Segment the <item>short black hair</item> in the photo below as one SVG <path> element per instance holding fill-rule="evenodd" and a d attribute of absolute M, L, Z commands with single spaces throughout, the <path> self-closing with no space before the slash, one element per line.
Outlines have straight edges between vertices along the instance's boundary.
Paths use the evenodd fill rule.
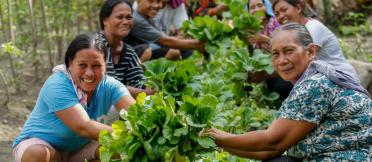
<path fill-rule="evenodd" d="M 133 12 L 132 5 L 131 3 L 125 0 L 106 0 L 102 6 L 100 12 L 99 19 L 101 31 L 102 30 L 104 29 L 104 25 L 103 23 L 104 19 L 110 16 L 114 7 L 119 4 L 121 3 L 125 3 L 126 4 L 131 8 L 131 12 Z"/>
<path fill-rule="evenodd" d="M 81 34 L 74 38 L 74 39 L 70 44 L 65 54 L 65 64 L 68 69 L 69 65 L 69 62 L 73 60 L 75 57 L 77 52 L 84 49 L 94 48 L 95 49 L 101 53 L 103 54 L 103 44 L 96 43 L 96 40 L 93 34 Z"/>

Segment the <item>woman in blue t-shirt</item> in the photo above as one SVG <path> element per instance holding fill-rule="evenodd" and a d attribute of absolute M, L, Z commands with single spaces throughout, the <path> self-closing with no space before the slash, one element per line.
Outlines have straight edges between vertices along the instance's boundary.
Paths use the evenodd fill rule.
<path fill-rule="evenodd" d="M 313 60 L 316 55 L 316 46 L 313 42 L 309 32 L 304 25 L 294 23 L 290 23 L 280 27 L 273 35 L 271 40 L 272 60 L 273 65 L 278 74 L 285 80 L 292 82 L 294 86 L 288 97 L 283 103 L 279 111 L 278 116 L 267 129 L 249 132 L 239 135 L 231 134 L 214 128 L 207 131 L 206 134 L 213 136 L 217 145 L 223 148 L 230 153 L 249 158 L 272 161 L 292 161 L 295 159 L 286 157 L 288 156 L 303 159 L 305 161 L 371 161 L 371 149 L 372 149 L 370 137 L 372 130 L 372 102 L 367 91 L 356 81 L 350 76 L 338 71 L 332 66 L 324 61 L 317 60 Z M 280 156 L 286 150 L 287 156 Z"/>
<path fill-rule="evenodd" d="M 106 70 L 104 56 L 102 49 L 102 44 L 98 44 L 92 35 L 84 34 L 76 37 L 69 46 L 66 52 L 64 65 L 59 65 L 53 69 L 53 74 L 46 81 L 41 89 L 35 106 L 25 124 L 20 136 L 15 139 L 13 145 L 13 154 L 16 162 L 39 161 L 76 161 L 93 160 L 99 158 L 96 154 L 99 145 L 97 141 L 100 130 L 112 131 L 112 127 L 99 123 L 103 120 L 110 107 L 114 105 L 118 110 L 123 109 L 128 109 L 130 105 L 135 102 L 124 85 L 111 77 L 105 75 Z"/>

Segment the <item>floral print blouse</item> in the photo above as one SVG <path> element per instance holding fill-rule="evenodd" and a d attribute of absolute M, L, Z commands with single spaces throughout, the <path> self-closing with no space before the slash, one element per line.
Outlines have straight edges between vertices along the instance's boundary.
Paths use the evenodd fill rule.
<path fill-rule="evenodd" d="M 318 73 L 304 80 L 300 83 L 296 83 L 288 98 L 283 103 L 280 109 L 279 118 L 283 118 L 291 120 L 301 120 L 316 124 L 316 127 L 303 139 L 296 145 L 287 150 L 287 154 L 291 156 L 304 158 L 305 161 L 372 161 L 372 101 L 368 96 L 359 92 L 349 89 L 337 85 L 322 74 Z"/>

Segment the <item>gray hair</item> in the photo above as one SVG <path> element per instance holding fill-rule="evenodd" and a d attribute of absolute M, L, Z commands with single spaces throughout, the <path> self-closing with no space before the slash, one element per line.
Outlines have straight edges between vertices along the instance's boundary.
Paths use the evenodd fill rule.
<path fill-rule="evenodd" d="M 313 43 L 313 40 L 310 34 L 310 33 L 305 26 L 297 23 L 289 23 L 281 26 L 273 32 L 272 37 L 272 38 L 276 36 L 274 35 L 278 35 L 276 34 L 283 31 L 291 31 L 295 33 L 296 35 L 296 39 L 302 46 L 306 48 L 312 43 Z"/>

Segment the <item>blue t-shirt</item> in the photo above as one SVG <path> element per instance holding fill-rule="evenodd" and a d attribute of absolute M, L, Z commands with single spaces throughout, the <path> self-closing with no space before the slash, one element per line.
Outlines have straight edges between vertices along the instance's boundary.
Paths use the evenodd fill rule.
<path fill-rule="evenodd" d="M 51 75 L 44 84 L 40 91 L 36 104 L 25 124 L 20 136 L 15 139 L 13 146 L 14 147 L 23 140 L 34 137 L 39 138 L 47 142 L 59 151 L 75 151 L 80 149 L 91 140 L 80 136 L 67 127 L 56 115 L 55 112 L 69 108 L 79 103 L 78 99 L 71 80 L 62 72 L 58 72 Z M 105 116 L 111 106 L 116 104 L 121 97 L 128 95 L 130 95 L 125 86 L 121 83 L 113 78 L 108 76 L 104 76 L 99 84 L 90 100 L 90 102 L 85 109 L 89 117 L 94 120 L 99 121 L 105 118 Z"/>
<path fill-rule="evenodd" d="M 296 145 L 287 150 L 288 155 L 298 157 L 304 158 L 304 161 L 371 161 L 372 143 L 371 144 L 372 122 L 372 101 L 367 95 L 360 92 L 342 87 L 329 80 L 325 75 L 318 73 L 299 83 L 296 83 L 288 98 L 283 103 L 281 108 L 279 117 L 291 120 L 301 120 L 316 124 L 316 127 L 303 139 Z"/>

